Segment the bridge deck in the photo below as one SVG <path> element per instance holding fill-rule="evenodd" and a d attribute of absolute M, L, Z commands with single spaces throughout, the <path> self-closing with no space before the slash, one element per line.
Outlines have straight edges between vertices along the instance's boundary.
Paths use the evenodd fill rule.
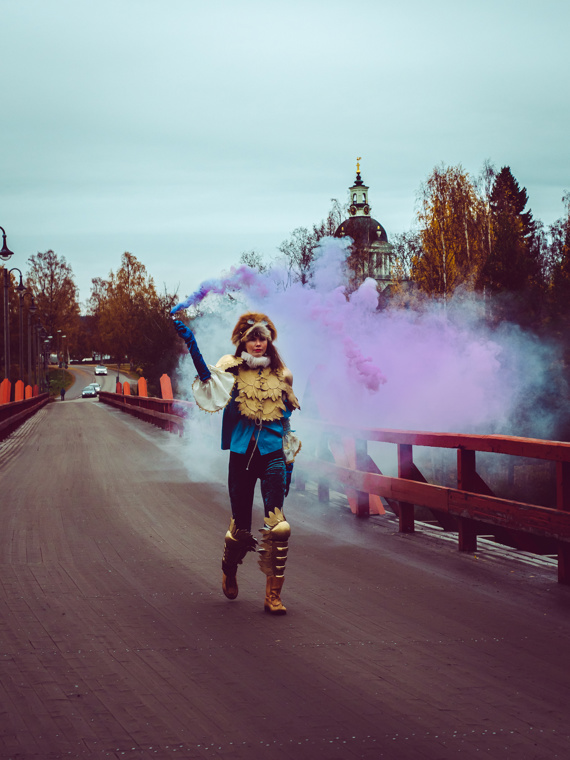
<path fill-rule="evenodd" d="M 407 758 L 567 758 L 570 730 L 566 710 L 570 681 L 570 589 L 556 584 L 555 571 L 507 559 L 457 554 L 454 545 L 424 535 L 402 536 L 391 518 L 355 519 L 340 503 L 325 508 L 309 493 L 292 492 L 286 505 L 293 532 L 283 597 L 290 613 L 278 619 L 263 614 L 263 577 L 250 555 L 240 572 L 240 597 L 229 603 L 219 590 L 221 546 L 228 519 L 226 487 L 188 473 L 185 441 L 88 399 L 59 402 L 46 407 L 0 446 L 0 758 L 284 758 Z"/>

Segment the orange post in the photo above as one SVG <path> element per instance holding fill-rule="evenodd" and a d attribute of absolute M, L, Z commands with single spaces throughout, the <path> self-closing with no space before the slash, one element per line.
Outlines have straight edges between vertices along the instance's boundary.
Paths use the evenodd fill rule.
<path fill-rule="evenodd" d="M 171 380 L 167 374 L 163 374 L 160 379 L 161 391 L 161 395 L 163 399 L 169 400 L 173 400 L 173 394 Z"/>
<path fill-rule="evenodd" d="M 33 390 L 30 384 L 25 387 L 25 399 L 28 399 L 33 397 Z"/>
<path fill-rule="evenodd" d="M 147 381 L 144 377 L 140 377 L 137 384 L 138 386 L 138 396 L 141 397 L 148 397 Z"/>
<path fill-rule="evenodd" d="M 0 404 L 9 403 L 11 395 L 11 383 L 6 377 L 0 384 Z"/>
<path fill-rule="evenodd" d="M 131 395 L 130 383 L 126 381 L 123 384 L 123 394 L 126 395 Z"/>
<path fill-rule="evenodd" d="M 15 384 L 15 401 L 23 401 L 24 399 L 24 384 L 22 380 L 18 380 Z"/>

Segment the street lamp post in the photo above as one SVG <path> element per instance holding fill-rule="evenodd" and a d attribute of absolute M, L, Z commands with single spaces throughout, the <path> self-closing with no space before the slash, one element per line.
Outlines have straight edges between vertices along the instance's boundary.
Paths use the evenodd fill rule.
<path fill-rule="evenodd" d="M 28 290 L 20 295 L 20 324 L 21 346 L 23 331 L 22 327 L 23 317 L 23 302 L 26 295 L 31 295 L 31 302 L 28 308 L 27 319 L 27 355 L 27 380 L 29 385 L 33 385 L 32 370 L 32 340 L 31 319 L 37 310 L 33 294 Z M 23 371 L 21 368 L 22 380 L 23 378 Z M 22 362 L 22 349 L 20 361 Z"/>
<path fill-rule="evenodd" d="M 44 341 L 43 358 L 43 371 L 44 375 L 45 389 L 49 391 L 50 386 L 49 382 L 48 367 L 48 354 L 51 350 L 51 343 L 53 336 L 48 334 Z"/>
<path fill-rule="evenodd" d="M 23 381 L 24 379 L 23 352 L 23 296 L 29 293 L 26 289 L 23 283 L 23 276 L 21 270 L 16 267 L 9 270 L 9 275 L 15 271 L 19 273 L 19 283 L 16 289 L 18 291 L 19 301 L 19 379 Z"/>
<path fill-rule="evenodd" d="M 9 342 L 10 338 L 9 321 L 9 284 L 10 274 L 7 267 L 3 267 L 4 273 L 4 378 L 9 379 L 10 365 L 10 347 Z M 3 240 L 0 252 L 0 259 L 7 262 L 15 254 L 6 246 L 6 234 L 4 229 L 0 226 Z"/>
<path fill-rule="evenodd" d="M 47 334 L 40 322 L 36 326 L 36 381 L 42 393 L 45 389 L 45 385 L 43 373 L 43 368 L 42 364 L 43 360 L 43 355 L 44 339 Z"/>

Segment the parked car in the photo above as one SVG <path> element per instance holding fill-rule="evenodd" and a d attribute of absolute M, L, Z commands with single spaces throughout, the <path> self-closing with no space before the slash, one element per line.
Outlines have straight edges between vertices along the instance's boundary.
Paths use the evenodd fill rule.
<path fill-rule="evenodd" d="M 97 365 L 95 368 L 95 375 L 107 375 L 107 367 L 103 365 Z"/>
<path fill-rule="evenodd" d="M 82 398 L 91 397 L 97 397 L 98 392 L 96 388 L 95 384 L 91 384 L 87 386 L 82 390 Z"/>

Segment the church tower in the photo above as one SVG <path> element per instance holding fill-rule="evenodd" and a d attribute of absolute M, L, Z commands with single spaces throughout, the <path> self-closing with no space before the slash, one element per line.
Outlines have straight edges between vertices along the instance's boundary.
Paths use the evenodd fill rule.
<path fill-rule="evenodd" d="M 377 281 L 379 291 L 383 290 L 391 283 L 392 247 L 388 240 L 386 231 L 378 221 L 370 216 L 371 208 L 369 198 L 369 187 L 365 185 L 361 177 L 359 156 L 356 165 L 357 169 L 355 182 L 349 189 L 350 197 L 349 218 L 340 224 L 335 233 L 336 238 L 348 237 L 352 239 L 351 252 L 348 260 L 348 264 L 351 271 L 351 285 L 356 289 L 366 278 L 371 277 Z"/>

